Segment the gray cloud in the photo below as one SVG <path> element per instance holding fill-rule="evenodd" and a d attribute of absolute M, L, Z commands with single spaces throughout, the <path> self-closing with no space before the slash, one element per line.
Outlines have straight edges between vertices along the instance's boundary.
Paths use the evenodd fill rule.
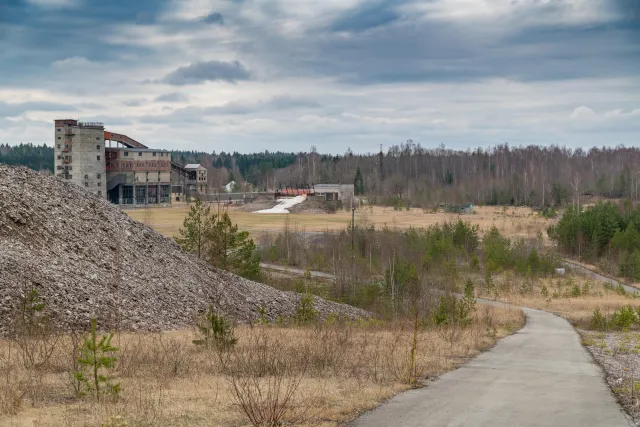
<path fill-rule="evenodd" d="M 200 122 L 206 117 L 229 116 L 239 116 L 263 113 L 270 113 L 287 111 L 292 110 L 308 110 L 322 107 L 319 103 L 309 98 L 285 95 L 271 98 L 265 101 L 251 103 L 247 102 L 231 102 L 221 106 L 201 107 L 197 107 L 191 106 L 177 109 L 169 113 L 161 115 L 145 116 L 143 120 L 147 122 L 164 123 L 168 121 L 191 122 Z"/>
<path fill-rule="evenodd" d="M 13 117 L 18 116 L 26 112 L 31 111 L 79 111 L 75 106 L 52 102 L 44 102 L 32 101 L 34 102 L 13 103 L 0 102 L 0 117 Z"/>
<path fill-rule="evenodd" d="M 248 80 L 250 77 L 249 71 L 238 61 L 228 62 L 214 60 L 207 62 L 201 62 L 188 65 L 177 69 L 166 76 L 163 80 L 165 83 L 176 86 L 197 84 L 201 84 L 207 81 L 215 81 L 219 80 L 234 83 L 240 80 Z"/>
<path fill-rule="evenodd" d="M 206 23 L 213 24 L 224 25 L 224 18 L 222 14 L 218 12 L 211 12 L 210 14 L 202 18 L 202 21 Z"/>
<path fill-rule="evenodd" d="M 389 24 L 399 19 L 400 15 L 395 9 L 404 2 L 392 2 L 381 0 L 383 1 L 369 2 L 357 5 L 355 8 L 348 11 L 331 24 L 331 29 L 334 31 L 357 32 L 364 31 Z"/>
<path fill-rule="evenodd" d="M 180 102 L 184 102 L 188 101 L 188 97 L 185 95 L 180 93 L 174 92 L 175 93 L 170 93 L 161 95 L 155 98 L 155 102 L 175 103 Z"/>

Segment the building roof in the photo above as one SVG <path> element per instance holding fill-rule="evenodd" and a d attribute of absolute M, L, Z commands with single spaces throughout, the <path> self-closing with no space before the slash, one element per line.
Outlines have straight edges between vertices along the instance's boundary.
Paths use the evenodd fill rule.
<path fill-rule="evenodd" d="M 198 164 L 188 164 L 183 167 L 186 169 L 200 169 L 198 168 L 207 169 L 202 166 L 203 165 Z"/>

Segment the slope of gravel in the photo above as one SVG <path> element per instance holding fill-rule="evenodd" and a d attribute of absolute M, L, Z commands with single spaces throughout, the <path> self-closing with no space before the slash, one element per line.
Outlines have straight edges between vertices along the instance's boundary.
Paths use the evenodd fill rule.
<path fill-rule="evenodd" d="M 68 182 L 27 169 L 0 165 L 0 334 L 5 334 L 20 293 L 30 286 L 35 287 L 45 299 L 55 321 L 62 326 L 84 326 L 95 315 L 103 326 L 134 330 L 156 330 L 176 328 L 192 323 L 195 315 L 205 310 L 210 303 L 238 321 L 249 321 L 258 317 L 258 308 L 264 303 L 269 318 L 274 319 L 279 315 L 287 317 L 294 314 L 298 295 L 247 280 L 213 268 L 181 250 L 177 244 L 127 216 L 117 207 Z M 366 311 L 316 298 L 316 306 L 322 317 L 334 312 L 350 317 L 369 316 Z"/>
<path fill-rule="evenodd" d="M 605 332 L 581 331 L 583 344 L 587 347 L 597 362 L 604 370 L 607 382 L 619 402 L 626 410 L 629 415 L 633 418 L 635 425 L 640 425 L 640 332 Z"/>

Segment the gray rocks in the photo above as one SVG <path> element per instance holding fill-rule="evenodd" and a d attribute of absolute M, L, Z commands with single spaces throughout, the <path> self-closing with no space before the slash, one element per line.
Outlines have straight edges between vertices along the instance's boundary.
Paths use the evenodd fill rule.
<path fill-rule="evenodd" d="M 92 316 L 96 316 L 104 327 L 137 330 L 164 330 L 191 324 L 198 313 L 204 312 L 210 303 L 238 321 L 250 321 L 259 317 L 258 308 L 264 303 L 269 318 L 274 319 L 279 315 L 286 317 L 294 314 L 298 297 L 295 293 L 282 292 L 265 285 L 249 281 L 213 268 L 189 254 L 184 253 L 177 244 L 127 216 L 117 207 L 68 182 L 27 169 L 0 165 L 0 334 L 6 333 L 11 311 L 24 287 L 34 286 L 45 299 L 55 321 L 63 326 L 72 327 L 84 326 Z M 335 312 L 348 317 L 370 317 L 369 313 L 352 307 L 316 298 L 316 307 L 323 317 Z"/>

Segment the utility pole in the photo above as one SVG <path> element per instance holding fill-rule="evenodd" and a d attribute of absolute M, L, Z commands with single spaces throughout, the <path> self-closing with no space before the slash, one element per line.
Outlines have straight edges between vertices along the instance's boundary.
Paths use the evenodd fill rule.
<path fill-rule="evenodd" d="M 351 241 L 352 251 L 354 250 L 354 245 L 355 227 L 355 213 L 356 207 L 354 206 L 352 206 L 352 237 Z"/>

